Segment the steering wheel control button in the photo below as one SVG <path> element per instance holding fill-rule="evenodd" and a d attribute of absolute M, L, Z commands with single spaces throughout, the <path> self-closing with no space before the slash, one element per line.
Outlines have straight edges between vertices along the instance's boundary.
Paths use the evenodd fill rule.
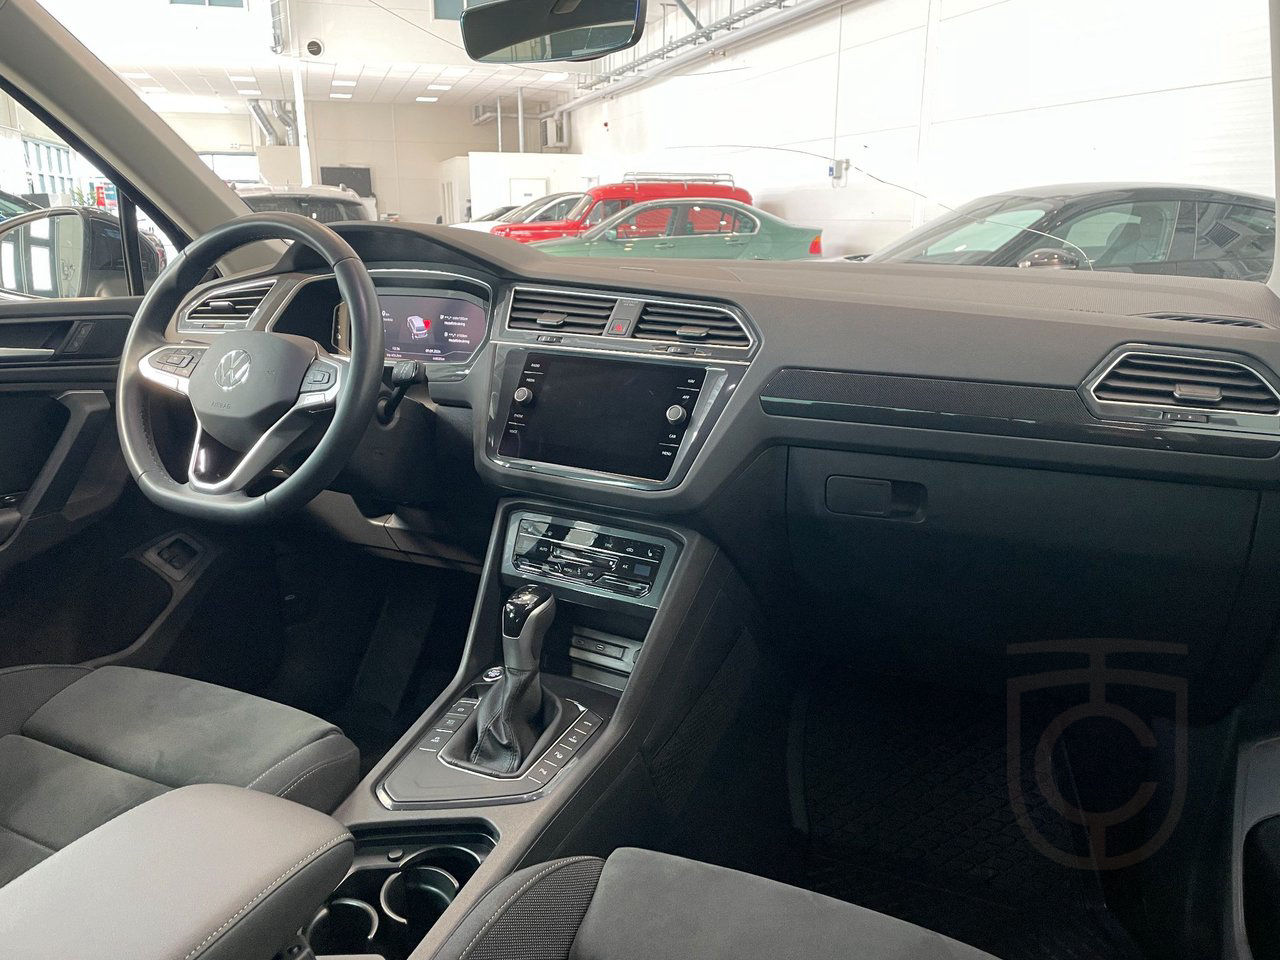
<path fill-rule="evenodd" d="M 155 368 L 167 373 L 186 378 L 190 377 L 193 370 L 204 350 L 199 348 L 167 348 L 151 355 L 149 362 Z"/>
<path fill-rule="evenodd" d="M 301 387 L 301 393 L 321 393 L 329 389 L 336 381 L 336 369 L 326 363 L 318 361 L 310 367 Z"/>

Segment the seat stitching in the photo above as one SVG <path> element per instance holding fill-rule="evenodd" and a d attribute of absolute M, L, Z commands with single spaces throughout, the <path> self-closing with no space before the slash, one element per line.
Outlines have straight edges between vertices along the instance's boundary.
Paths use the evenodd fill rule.
<path fill-rule="evenodd" d="M 190 960 L 201 952 L 226 929 L 252 908 L 255 904 L 303 866 L 337 844 L 353 839 L 349 832 L 345 831 L 340 835 L 333 837 L 311 853 L 304 857 L 283 873 L 243 906 L 186 955 L 184 960 Z"/>
<path fill-rule="evenodd" d="M 279 767 L 296 757 L 300 753 L 314 745 L 331 738 L 336 735 L 332 733 L 326 733 L 325 735 L 309 742 L 298 748 L 273 765 L 246 785 L 246 789 L 251 789 L 258 783 Z"/>
<path fill-rule="evenodd" d="M 338 763 L 347 761 L 348 756 L 341 756 L 324 761 L 314 766 L 298 777 L 276 795 L 282 797 L 286 797 L 298 786 L 313 774 L 328 767 Z"/>
<path fill-rule="evenodd" d="M 457 960 L 464 960 L 481 939 L 514 901 L 524 894 L 529 888 L 550 873 L 574 863 L 595 859 L 590 856 L 579 856 L 565 859 L 551 864 L 546 867 L 520 886 L 495 912 L 477 933 L 459 956 Z"/>
<path fill-rule="evenodd" d="M 13 834 L 18 837 L 51 852 L 56 852 L 58 848 L 51 846 L 44 842 L 26 834 L 19 830 L 5 823 L 0 823 L 0 830 L 6 831 Z"/>

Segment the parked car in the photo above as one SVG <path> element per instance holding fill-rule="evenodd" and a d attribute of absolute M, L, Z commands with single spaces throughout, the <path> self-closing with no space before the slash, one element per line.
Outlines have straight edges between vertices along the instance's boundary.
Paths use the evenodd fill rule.
<path fill-rule="evenodd" d="M 254 212 L 279 211 L 299 214 L 326 224 L 344 221 L 377 219 L 376 202 L 370 198 L 364 198 L 349 188 L 320 185 L 307 187 L 289 186 L 248 185 L 236 187 L 236 191 Z"/>
<path fill-rule="evenodd" d="M 535 242 L 578 236 L 636 203 L 652 200 L 685 198 L 730 199 L 750 204 L 753 198 L 748 191 L 735 185 L 732 177 L 727 175 L 669 174 L 639 174 L 628 174 L 622 182 L 594 187 L 588 190 L 577 204 L 559 220 L 540 220 L 523 224 L 506 224 L 493 227 L 492 233 L 522 242 Z"/>
<path fill-rule="evenodd" d="M 869 262 L 897 262 L 1079 269 L 1255 280 L 1265 280 L 1270 273 L 1275 249 L 1275 200 L 1264 196 L 1191 186 L 1096 183 L 1036 187 L 983 197 L 925 225 L 865 259 Z"/>
<path fill-rule="evenodd" d="M 793 260 L 822 256 L 821 229 L 795 225 L 750 205 L 733 200 L 696 200 L 655 200 L 632 206 L 576 238 L 567 238 L 535 244 L 541 251 L 560 256 L 591 257 L 647 257 L 693 259 L 730 259 Z"/>
<path fill-rule="evenodd" d="M 576 206 L 583 196 L 581 192 L 561 192 L 547 195 L 511 210 L 499 217 L 491 219 L 483 219 L 454 224 L 456 228 L 486 232 L 491 232 L 493 228 L 503 224 L 519 224 L 535 222 L 553 222 L 561 220 Z"/>
<path fill-rule="evenodd" d="M 15 195 L 0 191 L 0 220 L 2 220 L 25 213 L 40 209 L 39 205 Z"/>
<path fill-rule="evenodd" d="M 488 220 L 495 221 L 522 205 L 517 204 L 502 205 L 491 210 L 483 216 L 473 217 L 470 222 L 476 222 Z"/>

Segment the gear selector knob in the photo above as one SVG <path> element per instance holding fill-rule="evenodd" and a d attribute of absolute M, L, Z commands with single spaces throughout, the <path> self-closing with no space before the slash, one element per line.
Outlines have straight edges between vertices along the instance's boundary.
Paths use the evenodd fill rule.
<path fill-rule="evenodd" d="M 507 671 L 532 671 L 538 668 L 544 636 L 555 617 L 556 603 L 553 593 L 544 586 L 528 584 L 511 593 L 504 605 L 502 614 L 503 658 Z"/>

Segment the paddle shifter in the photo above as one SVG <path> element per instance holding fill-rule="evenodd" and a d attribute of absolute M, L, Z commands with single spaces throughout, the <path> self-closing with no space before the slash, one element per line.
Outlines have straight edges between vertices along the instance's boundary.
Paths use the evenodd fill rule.
<path fill-rule="evenodd" d="M 476 709 L 476 740 L 469 757 L 471 764 L 501 774 L 509 774 L 519 770 L 544 731 L 549 710 L 545 708 L 539 666 L 544 637 L 555 616 L 556 602 L 550 590 L 543 586 L 528 584 L 518 589 L 509 596 L 503 608 L 501 620 L 504 674 L 483 696 Z"/>

